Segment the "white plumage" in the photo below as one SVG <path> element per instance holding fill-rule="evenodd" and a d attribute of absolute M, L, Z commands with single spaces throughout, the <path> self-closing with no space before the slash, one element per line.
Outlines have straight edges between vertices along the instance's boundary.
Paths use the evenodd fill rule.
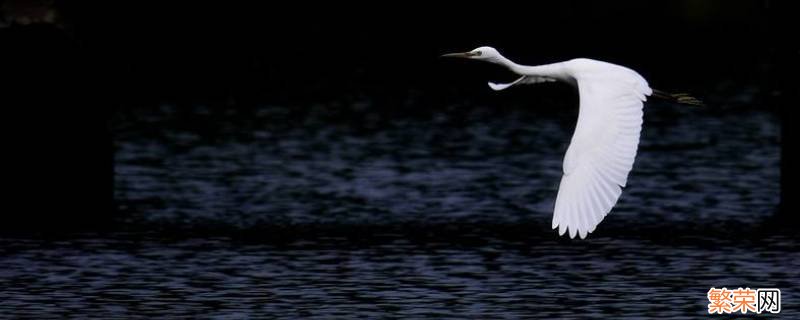
<path fill-rule="evenodd" d="M 574 133 L 564 158 L 563 173 L 555 203 L 552 225 L 553 229 L 557 228 L 560 235 L 567 233 L 573 238 L 577 235 L 584 238 L 596 228 L 617 202 L 634 163 L 640 136 L 643 114 L 643 103 L 653 92 L 644 78 L 631 69 L 610 63 L 589 59 L 575 59 L 563 62 L 538 66 L 526 66 L 517 64 L 504 57 L 491 47 L 481 47 L 469 52 L 450 54 L 444 56 L 477 59 L 501 65 L 522 76 L 514 82 L 504 84 L 488 83 L 493 90 L 503 90 L 516 85 L 555 81 L 562 81 L 577 86 L 580 97 L 579 115 Z"/>

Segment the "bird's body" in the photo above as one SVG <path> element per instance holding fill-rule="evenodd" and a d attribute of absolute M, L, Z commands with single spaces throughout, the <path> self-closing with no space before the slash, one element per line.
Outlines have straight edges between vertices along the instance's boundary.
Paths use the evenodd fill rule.
<path fill-rule="evenodd" d="M 562 235 L 568 232 L 571 237 L 579 236 L 583 238 L 594 231 L 596 227 L 611 210 L 618 200 L 632 168 L 637 151 L 643 119 L 643 103 L 654 92 L 643 77 L 629 68 L 601 61 L 583 58 L 539 66 L 526 66 L 515 63 L 504 57 L 491 47 L 481 47 L 469 52 L 445 55 L 486 61 L 500 65 L 521 76 L 514 82 L 504 84 L 488 83 L 492 89 L 498 91 L 517 85 L 556 81 L 565 82 L 577 87 L 580 98 L 579 115 L 575 130 L 563 160 L 563 174 L 555 203 L 552 225 Z"/>

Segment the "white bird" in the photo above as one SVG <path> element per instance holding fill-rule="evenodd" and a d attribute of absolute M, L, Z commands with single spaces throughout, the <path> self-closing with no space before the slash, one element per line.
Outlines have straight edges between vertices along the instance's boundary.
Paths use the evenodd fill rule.
<path fill-rule="evenodd" d="M 557 81 L 566 82 L 578 88 L 580 104 L 577 124 L 563 161 L 563 173 L 554 207 L 552 226 L 561 236 L 568 232 L 571 239 L 578 235 L 583 239 L 596 228 L 617 202 L 633 165 L 639 141 L 643 118 L 643 102 L 651 95 L 686 104 L 700 105 L 701 102 L 684 94 L 670 94 L 651 89 L 643 77 L 629 68 L 601 61 L 583 58 L 537 66 L 526 66 L 515 63 L 501 55 L 495 48 L 484 46 L 468 52 L 446 54 L 441 57 L 456 57 L 484 61 L 500 65 L 521 76 L 513 82 L 500 84 L 489 82 L 491 89 L 498 91 L 517 85 Z"/>

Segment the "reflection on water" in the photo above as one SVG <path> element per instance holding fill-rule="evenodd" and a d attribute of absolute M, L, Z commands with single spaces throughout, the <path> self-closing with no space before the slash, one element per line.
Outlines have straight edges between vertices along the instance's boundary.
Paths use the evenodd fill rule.
<path fill-rule="evenodd" d="M 116 120 L 116 195 L 121 204 L 120 231 L 99 235 L 86 234 L 53 239 L 0 237 L 0 312 L 37 318 L 56 315 L 143 315 L 248 318 L 258 315 L 292 318 L 395 314 L 404 318 L 430 317 L 475 318 L 638 318 L 644 315 L 668 319 L 704 316 L 709 287 L 781 287 L 784 315 L 798 309 L 799 258 L 796 233 L 774 232 L 764 223 L 779 202 L 779 126 L 774 114 L 750 110 L 720 112 L 654 103 L 648 106 L 639 157 L 618 206 L 586 241 L 559 238 L 549 227 L 563 155 L 574 124 L 573 115 L 527 109 L 470 108 L 393 117 L 357 103 L 347 107 L 225 109 L 158 107 L 122 111 Z"/>
<path fill-rule="evenodd" d="M 432 112 L 426 117 L 393 117 L 360 111 L 361 118 L 349 115 L 339 122 L 335 112 L 320 107 L 301 111 L 276 107 L 251 110 L 178 110 L 168 107 L 131 114 L 124 124 L 131 125 L 118 136 L 116 197 L 133 208 L 135 222 L 179 223 L 201 223 L 246 227 L 276 224 L 394 224 L 406 222 L 445 223 L 539 223 L 548 228 L 561 172 L 561 163 L 576 120 L 567 111 L 557 114 L 536 112 L 535 108 L 516 110 L 469 109 L 450 113 Z M 709 224 L 728 221 L 753 222 L 772 212 L 779 200 L 779 124 L 774 114 L 749 111 L 722 113 L 687 107 L 653 103 L 648 106 L 640 151 L 627 187 L 612 215 L 598 227 L 598 233 L 615 224 L 640 225 L 677 221 Z"/>

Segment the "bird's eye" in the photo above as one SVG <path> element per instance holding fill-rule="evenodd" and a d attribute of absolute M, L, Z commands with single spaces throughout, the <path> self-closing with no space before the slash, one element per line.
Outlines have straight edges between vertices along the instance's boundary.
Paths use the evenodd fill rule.
<path fill-rule="evenodd" d="M 482 52 L 480 51 L 476 51 L 475 50 L 474 55 L 479 56 L 483 55 L 482 54 Z"/>

